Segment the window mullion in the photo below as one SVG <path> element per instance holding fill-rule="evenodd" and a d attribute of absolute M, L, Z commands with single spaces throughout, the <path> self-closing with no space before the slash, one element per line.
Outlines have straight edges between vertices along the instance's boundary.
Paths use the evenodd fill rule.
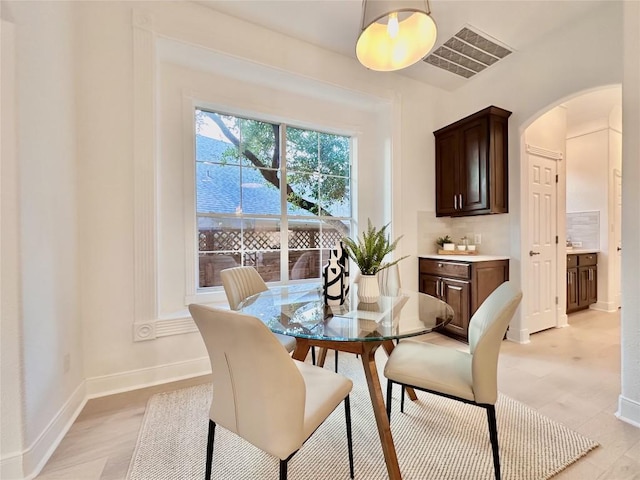
<path fill-rule="evenodd" d="M 279 132 L 280 142 L 280 157 L 279 161 L 280 169 L 280 184 L 281 216 L 280 241 L 281 249 L 281 281 L 285 282 L 289 282 L 289 268 L 288 229 L 287 200 L 286 188 L 287 184 L 287 171 L 286 164 L 287 160 L 286 149 L 286 124 L 280 124 Z"/>

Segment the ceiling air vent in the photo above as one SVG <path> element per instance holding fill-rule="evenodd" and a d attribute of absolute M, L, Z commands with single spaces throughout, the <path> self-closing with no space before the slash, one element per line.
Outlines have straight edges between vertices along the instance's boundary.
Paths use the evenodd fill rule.
<path fill-rule="evenodd" d="M 424 59 L 425 62 L 463 77 L 468 78 L 494 64 L 511 53 L 512 49 L 500 44 L 495 40 L 468 27 L 463 27 L 460 31 Z"/>

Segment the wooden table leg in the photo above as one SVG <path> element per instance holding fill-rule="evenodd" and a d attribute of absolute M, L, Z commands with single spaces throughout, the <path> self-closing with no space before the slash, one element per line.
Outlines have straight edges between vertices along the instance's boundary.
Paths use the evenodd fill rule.
<path fill-rule="evenodd" d="M 387 340 L 382 343 L 383 348 L 387 354 L 387 356 L 390 356 L 395 346 L 392 340 Z M 416 401 L 417 400 L 417 396 L 413 388 L 407 387 L 406 387 L 405 391 L 409 397 L 412 401 Z"/>
<path fill-rule="evenodd" d="M 383 395 L 375 361 L 375 352 L 380 344 L 376 342 L 363 342 L 363 352 L 361 356 L 368 387 L 379 433 L 382 448 L 389 477 L 390 480 L 402 480 L 395 448 L 391 432 L 389 420 L 387 416 Z"/>
<path fill-rule="evenodd" d="M 326 359 L 327 352 L 327 348 L 323 347 L 319 347 L 319 353 L 316 361 L 316 365 L 324 368 L 324 364 Z"/>
<path fill-rule="evenodd" d="M 292 358 L 304 362 L 307 356 L 310 349 L 310 345 L 308 340 L 303 338 L 296 338 L 296 347 L 292 355 Z"/>

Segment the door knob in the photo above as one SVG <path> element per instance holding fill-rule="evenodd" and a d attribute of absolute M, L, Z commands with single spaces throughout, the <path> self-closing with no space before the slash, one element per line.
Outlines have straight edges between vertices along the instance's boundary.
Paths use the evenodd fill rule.
<path fill-rule="evenodd" d="M 621 251 L 623 249 L 621 247 L 617 247 L 617 251 Z"/>
<path fill-rule="evenodd" d="M 531 250 L 529 253 L 529 256 L 540 255 L 540 253 L 539 252 L 535 252 Z"/>

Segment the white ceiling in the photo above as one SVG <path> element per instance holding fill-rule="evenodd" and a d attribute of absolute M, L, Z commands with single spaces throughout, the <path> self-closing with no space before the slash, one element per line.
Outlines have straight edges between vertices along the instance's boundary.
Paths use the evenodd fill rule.
<path fill-rule="evenodd" d="M 470 25 L 514 50 L 513 56 L 525 50 L 539 39 L 600 5 L 607 0 L 558 0 L 552 1 L 530 0 L 430 0 L 432 16 L 438 26 L 438 38 L 435 49 L 466 25 Z M 355 45 L 361 26 L 362 0 L 197 0 L 198 3 L 227 14 L 305 41 L 332 51 L 355 58 Z M 444 89 L 453 90 L 469 81 L 423 62 L 418 63 L 398 73 Z"/>
<path fill-rule="evenodd" d="M 569 24 L 575 19 L 602 5 L 608 0 L 499 0 L 495 1 L 479 0 L 430 0 L 431 14 L 438 26 L 438 38 L 435 49 L 465 26 L 469 25 L 506 45 L 514 51 L 511 55 L 517 55 L 536 43 L 541 38 Z M 196 0 L 201 5 L 350 57 L 355 58 L 355 44 L 360 30 L 362 6 L 362 0 Z M 599 94 L 593 94 L 585 99 L 578 98 L 566 103 L 570 123 L 608 111 L 620 103 L 620 89 Z M 451 91 L 481 76 L 482 72 L 468 80 L 430 65 L 423 61 L 397 73 Z"/>
<path fill-rule="evenodd" d="M 563 104 L 567 111 L 567 126 L 577 128 L 580 124 L 590 120 L 608 118 L 614 108 L 621 105 L 622 99 L 622 90 L 621 86 L 615 86 L 613 87 L 605 88 L 584 94 L 567 101 Z"/>

